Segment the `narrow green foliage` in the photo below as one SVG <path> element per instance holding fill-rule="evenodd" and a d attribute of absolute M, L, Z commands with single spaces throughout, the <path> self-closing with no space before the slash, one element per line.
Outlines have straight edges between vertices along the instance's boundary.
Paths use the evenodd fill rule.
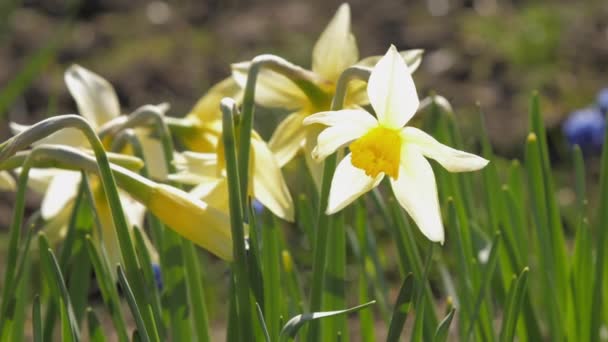
<path fill-rule="evenodd" d="M 271 341 L 277 341 L 281 329 L 279 320 L 281 316 L 281 303 L 284 298 L 281 291 L 282 287 L 281 285 L 282 279 L 280 271 L 280 259 L 278 227 L 272 224 L 268 224 L 262 229 L 263 245 L 261 253 L 261 258 L 262 262 L 264 283 L 263 287 L 264 291 L 264 315 Z"/>
<path fill-rule="evenodd" d="M 525 295 L 529 270 L 526 266 L 518 277 L 513 279 L 508 293 L 506 306 L 505 307 L 503 322 L 500 334 L 500 341 L 503 342 L 513 341 L 517 321 L 522 304 Z"/>
<path fill-rule="evenodd" d="M 414 277 L 412 273 L 409 273 L 405 278 L 401 286 L 394 308 L 387 336 L 387 341 L 391 342 L 394 341 L 399 341 L 401 333 L 405 324 L 412 302 L 414 295 Z"/>
<path fill-rule="evenodd" d="M 346 307 L 346 300 L 345 296 L 346 288 L 345 278 L 346 272 L 346 236 L 344 224 L 344 213 L 336 213 L 330 227 L 328 253 L 327 251 L 325 284 L 323 295 L 323 311 L 337 310 Z M 336 334 L 340 334 L 341 338 L 348 340 L 348 333 L 346 324 L 346 320 L 344 316 L 336 316 L 323 320 L 321 324 L 323 340 L 331 340 Z"/>
<path fill-rule="evenodd" d="M 41 309 L 40 296 L 36 295 L 34 298 L 32 308 L 32 329 L 34 340 L 34 342 L 43 342 L 43 329 L 41 313 Z"/>
<path fill-rule="evenodd" d="M 440 322 L 433 339 L 433 342 L 443 342 L 447 341 L 450 326 L 456 310 L 455 308 L 451 307 L 448 312 L 444 319 Z"/>
<path fill-rule="evenodd" d="M 106 340 L 104 333 L 103 327 L 100 322 L 92 308 L 88 307 L 86 312 L 87 312 L 88 329 L 89 337 L 90 341 L 95 342 L 105 342 Z"/>
<path fill-rule="evenodd" d="M 376 302 L 372 301 L 367 303 L 347 309 L 343 310 L 332 311 L 324 312 L 316 312 L 303 314 L 295 316 L 286 323 L 281 331 L 279 342 L 285 342 L 294 339 L 299 329 L 307 322 L 338 315 L 342 315 L 358 311 L 363 309 L 375 303 Z"/>
<path fill-rule="evenodd" d="M 152 341 L 150 338 L 142 316 L 142 311 L 136 302 L 133 292 L 129 284 L 125 274 L 120 265 L 117 268 L 118 280 L 124 293 L 130 308 L 131 312 L 136 324 L 138 333 L 141 341 L 146 342 Z M 159 341 L 159 339 L 155 339 L 155 341 Z"/>
<path fill-rule="evenodd" d="M 258 303 L 256 302 L 255 307 L 256 305 L 256 310 L 257 316 L 263 331 L 265 340 L 266 342 L 270 342 L 272 341 L 270 337 L 263 313 Z"/>

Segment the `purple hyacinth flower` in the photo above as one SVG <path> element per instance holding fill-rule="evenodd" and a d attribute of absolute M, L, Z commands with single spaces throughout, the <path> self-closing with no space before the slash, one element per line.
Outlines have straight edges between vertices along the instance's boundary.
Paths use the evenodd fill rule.
<path fill-rule="evenodd" d="M 570 114 L 562 126 L 563 132 L 567 139 L 570 145 L 579 145 L 584 152 L 596 152 L 600 150 L 603 142 L 603 138 L 606 122 L 605 116 L 601 113 L 599 108 L 587 108 L 578 110 Z"/>
<path fill-rule="evenodd" d="M 608 88 L 603 88 L 605 89 L 600 90 L 597 95 L 596 100 L 597 105 L 603 115 L 606 115 L 608 112 Z"/>
<path fill-rule="evenodd" d="M 264 206 L 261 202 L 256 199 L 253 199 L 252 206 L 256 214 L 261 214 L 264 210 Z"/>

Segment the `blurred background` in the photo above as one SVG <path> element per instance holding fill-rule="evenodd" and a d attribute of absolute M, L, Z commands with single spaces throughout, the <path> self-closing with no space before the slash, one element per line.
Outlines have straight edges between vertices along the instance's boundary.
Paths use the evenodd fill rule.
<path fill-rule="evenodd" d="M 166 102 L 171 104 L 170 115 L 183 116 L 212 84 L 228 76 L 230 63 L 246 60 L 262 53 L 277 54 L 301 66 L 310 67 L 311 50 L 318 36 L 342 1 L 227 0 L 205 1 L 124 1 L 116 0 L 60 1 L 1 0 L 0 8 L 0 141 L 9 137 L 8 120 L 30 124 L 51 115 L 77 112 L 64 84 L 63 73 L 70 64 L 77 63 L 105 77 L 117 89 L 123 112 L 127 113 L 144 104 Z M 420 48 L 426 51 L 422 65 L 415 77 L 421 98 L 434 91 L 451 100 L 465 135 L 474 130 L 477 123 L 477 101 L 483 107 L 490 136 L 498 154 L 510 158 L 520 157 L 527 130 L 527 108 L 531 91 L 538 90 L 541 96 L 543 112 L 554 142 L 559 145 L 560 125 L 569 112 L 592 103 L 598 90 L 608 85 L 608 1 L 575 1 L 439 0 L 413 1 L 377 0 L 373 1 L 353 0 L 351 4 L 353 28 L 362 56 L 383 54 L 391 43 L 401 49 Z M 7 227 L 12 209 L 11 194 L 3 194 L 0 210 L 0 228 Z M 258 116 L 258 125 L 265 118 Z"/>

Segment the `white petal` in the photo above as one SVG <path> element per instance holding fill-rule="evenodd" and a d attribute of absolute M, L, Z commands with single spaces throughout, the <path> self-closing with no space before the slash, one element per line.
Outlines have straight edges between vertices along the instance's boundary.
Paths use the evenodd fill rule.
<path fill-rule="evenodd" d="M 56 174 L 51 181 L 41 205 L 41 216 L 46 220 L 50 219 L 58 214 L 70 201 L 76 197 L 81 178 L 80 172 L 72 171 L 63 171 Z"/>
<path fill-rule="evenodd" d="M 424 156 L 435 160 L 450 172 L 460 172 L 473 171 L 481 169 L 487 165 L 488 160 L 473 154 L 458 150 L 442 144 L 426 133 L 414 127 L 406 127 L 402 130 L 402 134 L 406 143 L 416 145 L 416 147 Z"/>
<path fill-rule="evenodd" d="M 420 49 L 413 49 L 409 50 L 399 51 L 400 55 L 408 67 L 411 74 L 412 74 L 417 70 L 421 63 L 424 50 Z M 367 57 L 358 62 L 357 65 L 368 67 L 374 67 L 381 58 L 382 56 L 376 55 L 378 56 L 373 56 Z"/>
<path fill-rule="evenodd" d="M 139 228 L 143 228 L 144 213 L 145 215 L 146 208 L 126 193 L 121 190 L 119 193 L 122 206 L 126 217 L 128 222 L 128 227 L 136 226 Z"/>
<path fill-rule="evenodd" d="M 411 119 L 418 109 L 419 101 L 414 82 L 409 71 L 407 66 L 399 54 L 394 46 L 391 46 L 386 54 L 381 58 L 372 71 L 368 85 L 368 95 L 372 106 L 376 112 L 379 122 L 386 127 L 397 129 L 402 127 Z"/>
<path fill-rule="evenodd" d="M 82 132 L 77 129 L 73 128 L 64 128 L 46 137 L 39 140 L 32 144 L 34 146 L 45 144 L 66 145 L 74 147 L 82 147 L 87 148 L 90 146 L 88 142 Z M 26 130 L 31 126 L 22 125 L 12 122 L 10 124 L 10 128 L 13 134 L 18 134 Z"/>
<path fill-rule="evenodd" d="M 320 133 L 317 139 L 317 145 L 312 152 L 313 159 L 319 161 L 323 160 L 328 156 L 334 153 L 335 151 L 368 132 L 370 128 L 368 127 L 352 124 L 342 124 L 326 128 Z"/>
<path fill-rule="evenodd" d="M 51 182 L 55 175 L 65 171 L 60 169 L 48 168 L 33 168 L 29 170 L 27 187 L 40 194 L 45 194 Z M 16 169 L 16 174 L 20 174 L 22 169 L 20 168 Z"/>
<path fill-rule="evenodd" d="M 275 155 L 280 167 L 282 167 L 292 160 L 302 146 L 306 136 L 306 130 L 303 126 L 302 121 L 304 117 L 301 113 L 297 112 L 289 115 L 278 125 L 268 143 L 268 145 Z"/>
<path fill-rule="evenodd" d="M 357 62 L 359 55 L 355 37 L 351 32 L 351 18 L 349 5 L 345 3 L 341 5 L 332 19 L 324 31 L 320 36 L 313 49 L 312 66 L 312 70 L 331 81 L 336 81 L 344 70 Z"/>
<path fill-rule="evenodd" d="M 118 99 L 114 89 L 110 83 L 100 76 L 78 65 L 72 65 L 66 72 L 64 76 L 67 86 L 78 107 L 79 113 L 98 127 L 120 115 L 120 109 Z"/>
<path fill-rule="evenodd" d="M 278 164 L 272 153 L 268 147 L 263 141 L 255 138 L 251 140 L 253 161 L 252 166 L 253 172 L 252 189 L 254 197 L 277 216 L 291 222 L 294 220 L 294 207 L 292 199 Z"/>
<path fill-rule="evenodd" d="M 317 123 L 328 126 L 332 126 L 345 124 L 358 125 L 364 127 L 371 128 L 378 125 L 378 121 L 370 114 L 366 111 L 361 109 L 343 109 L 345 110 L 333 111 L 328 111 L 316 113 L 307 117 L 303 121 L 303 125 L 309 125 Z"/>
<path fill-rule="evenodd" d="M 307 97 L 298 86 L 286 77 L 278 73 L 268 69 L 261 69 L 258 74 L 255 89 L 255 100 L 258 104 L 269 107 L 281 107 L 289 110 L 294 109 L 298 109 L 304 106 L 308 103 Z M 246 85 L 250 62 L 240 62 L 232 65 L 232 76 L 239 86 L 244 89 Z"/>
<path fill-rule="evenodd" d="M 339 211 L 351 203 L 360 196 L 378 185 L 385 175 L 381 172 L 375 179 L 365 174 L 364 170 L 358 168 L 352 165 L 350 152 L 338 165 L 336 169 L 332 180 L 326 214 L 330 215 Z"/>
<path fill-rule="evenodd" d="M 0 191 L 12 191 L 16 189 L 16 185 L 15 181 L 11 175 L 8 172 L 4 171 L 0 171 Z"/>
<path fill-rule="evenodd" d="M 437 189 L 433 171 L 429 163 L 415 147 L 403 145 L 401 155 L 401 163 L 397 180 L 390 179 L 394 194 L 400 204 L 407 211 L 423 234 L 431 241 L 443 243 L 444 239 L 444 230 L 441 218 Z"/>

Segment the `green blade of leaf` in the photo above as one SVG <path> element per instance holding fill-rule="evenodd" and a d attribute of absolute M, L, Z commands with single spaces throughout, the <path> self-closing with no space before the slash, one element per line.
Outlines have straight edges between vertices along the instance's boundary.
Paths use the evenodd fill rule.
<path fill-rule="evenodd" d="M 507 299 L 507 304 L 505 308 L 504 316 L 499 341 L 504 342 L 513 341 L 517 320 L 518 319 L 526 289 L 529 270 L 526 266 L 519 276 L 515 279 L 512 282 Z"/>
<path fill-rule="evenodd" d="M 387 336 L 387 341 L 391 342 L 394 341 L 399 341 L 401 333 L 405 324 L 412 302 L 414 294 L 414 277 L 412 273 L 409 273 L 405 278 L 402 284 L 396 301 L 391 319 Z"/>
<path fill-rule="evenodd" d="M 87 317 L 89 337 L 90 341 L 95 342 L 106 342 L 105 336 L 103 332 L 103 327 L 100 322 L 92 308 L 88 307 L 86 311 L 87 313 Z"/>
<path fill-rule="evenodd" d="M 446 316 L 440 323 L 437 329 L 434 337 L 433 342 L 445 342 L 447 339 L 449 331 L 450 326 L 456 310 L 455 308 L 451 308 Z"/>

